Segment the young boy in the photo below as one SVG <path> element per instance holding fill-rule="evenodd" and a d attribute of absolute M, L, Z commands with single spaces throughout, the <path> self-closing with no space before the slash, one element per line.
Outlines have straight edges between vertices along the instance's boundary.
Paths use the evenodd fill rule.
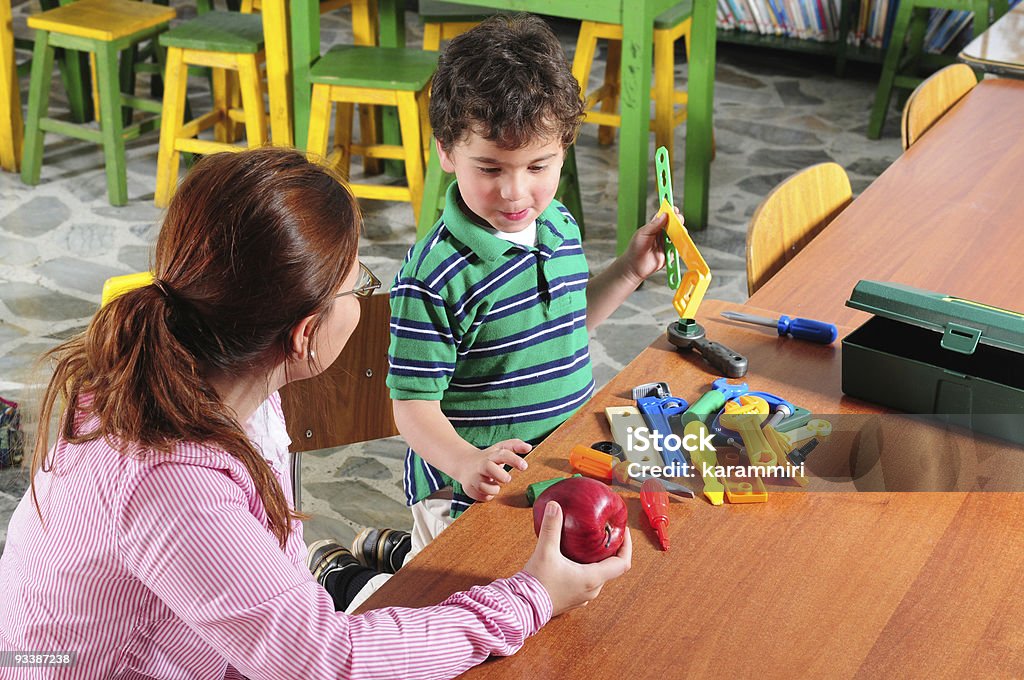
<path fill-rule="evenodd" d="M 556 37 L 541 18 L 497 15 L 452 41 L 442 55 L 431 87 L 430 118 L 443 170 L 455 174 L 440 221 L 410 250 L 391 291 L 392 306 L 389 385 L 397 426 L 410 447 L 406 458 L 404 488 L 414 515 L 412 554 L 418 551 L 475 501 L 490 501 L 511 478 L 503 466 L 526 469 L 525 454 L 592 397 L 594 388 L 587 333 L 608 317 L 644 279 L 664 265 L 663 240 L 664 215 L 638 230 L 625 253 L 599 275 L 589 278 L 577 224 L 564 206 L 554 200 L 565 150 L 575 138 L 583 113 L 580 90 Z"/>

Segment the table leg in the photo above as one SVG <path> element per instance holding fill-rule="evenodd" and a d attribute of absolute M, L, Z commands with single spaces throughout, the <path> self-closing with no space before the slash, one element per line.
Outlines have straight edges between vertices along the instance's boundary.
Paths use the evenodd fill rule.
<path fill-rule="evenodd" d="M 713 99 L 716 45 L 715 4 L 712 0 L 694 0 L 688 80 L 687 124 L 683 204 L 682 208 L 686 225 L 689 230 L 701 230 L 707 227 L 709 218 L 708 212 L 710 177 L 710 165 L 713 154 Z"/>
<path fill-rule="evenodd" d="M 645 208 L 650 159 L 649 148 L 649 133 L 651 70 L 653 47 L 653 14 L 647 2 L 640 2 L 629 11 L 623 11 L 623 37 L 621 55 L 621 114 L 617 232 L 617 253 L 624 252 L 635 230 L 645 223 Z"/>
<path fill-rule="evenodd" d="M 307 140 L 310 117 L 311 93 L 312 89 L 309 80 L 310 67 L 314 59 L 319 57 L 320 14 L 318 0 L 289 0 L 290 41 L 292 72 L 292 98 L 294 129 L 294 141 L 296 148 L 305 149 Z"/>

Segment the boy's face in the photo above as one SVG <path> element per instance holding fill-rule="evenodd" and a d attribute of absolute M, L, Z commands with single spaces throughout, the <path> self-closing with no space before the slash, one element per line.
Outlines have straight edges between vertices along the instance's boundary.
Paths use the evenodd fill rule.
<path fill-rule="evenodd" d="M 558 186 L 564 153 L 561 141 L 555 138 L 540 139 L 522 148 L 511 150 L 502 148 L 475 132 L 471 132 L 446 152 L 438 145 L 441 166 L 445 171 L 456 175 L 462 199 L 477 223 L 488 225 L 501 232 L 514 233 L 525 229 L 553 200 Z"/>

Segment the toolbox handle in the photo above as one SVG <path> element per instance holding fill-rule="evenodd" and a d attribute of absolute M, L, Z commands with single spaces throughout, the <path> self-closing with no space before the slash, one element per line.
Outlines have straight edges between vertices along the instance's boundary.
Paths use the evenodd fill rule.
<path fill-rule="evenodd" d="M 974 353 L 982 334 L 981 330 L 962 325 L 954 322 L 947 322 L 940 345 L 945 349 L 969 355 Z"/>

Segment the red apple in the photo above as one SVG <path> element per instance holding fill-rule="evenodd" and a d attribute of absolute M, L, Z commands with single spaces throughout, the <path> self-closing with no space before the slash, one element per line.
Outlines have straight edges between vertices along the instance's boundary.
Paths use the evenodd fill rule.
<path fill-rule="evenodd" d="M 575 562 L 587 564 L 600 561 L 615 554 L 623 542 L 628 513 L 624 501 L 606 485 L 598 481 L 584 477 L 570 477 L 547 488 L 537 499 L 534 505 L 534 531 L 539 535 L 546 505 L 550 501 L 557 501 L 563 510 L 563 525 L 561 539 L 561 553 Z"/>

